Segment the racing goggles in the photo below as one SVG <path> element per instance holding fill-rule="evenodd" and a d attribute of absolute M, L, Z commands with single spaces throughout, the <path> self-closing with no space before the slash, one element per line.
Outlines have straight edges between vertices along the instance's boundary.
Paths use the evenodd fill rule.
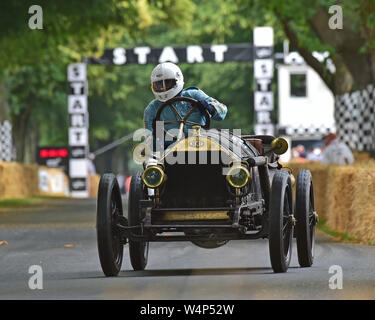
<path fill-rule="evenodd" d="M 156 81 L 152 83 L 152 88 L 154 92 L 164 92 L 169 90 L 173 88 L 176 84 L 176 79 L 166 79 L 164 80 Z"/>

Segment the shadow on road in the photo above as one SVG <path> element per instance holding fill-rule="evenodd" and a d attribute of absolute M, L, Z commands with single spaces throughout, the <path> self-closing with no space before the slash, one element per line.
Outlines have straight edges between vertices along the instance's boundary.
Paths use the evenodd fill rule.
<path fill-rule="evenodd" d="M 123 278 L 130 277 L 128 278 L 147 277 L 162 277 L 185 276 L 196 276 L 219 275 L 233 275 L 256 274 L 261 275 L 270 274 L 274 274 L 272 268 L 258 267 L 250 267 L 248 268 L 210 268 L 188 269 L 159 269 L 151 270 L 135 271 L 131 270 L 125 271 L 121 271 L 117 278 Z M 79 275 L 68 277 L 64 277 L 64 279 L 85 279 L 102 278 L 106 278 L 103 273 L 95 272 L 94 276 L 92 271 L 91 276 L 86 273 L 85 274 L 81 273 Z M 301 269 L 298 267 L 290 267 L 289 270 L 294 269 Z"/>
<path fill-rule="evenodd" d="M 272 272 L 272 269 L 266 268 L 262 268 L 256 267 L 258 268 L 210 268 L 188 269 L 160 269 L 154 270 L 132 271 L 124 271 L 120 273 L 120 277 L 150 277 L 167 276 L 165 277 L 174 276 L 190 276 L 223 275 L 240 275 L 252 273 L 259 273 L 263 274 Z"/>

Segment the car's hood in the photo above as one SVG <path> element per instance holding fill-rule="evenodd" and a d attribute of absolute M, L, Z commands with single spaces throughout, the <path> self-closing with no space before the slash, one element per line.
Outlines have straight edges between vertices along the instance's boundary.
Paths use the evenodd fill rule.
<path fill-rule="evenodd" d="M 227 131 L 218 131 L 220 130 L 206 132 L 203 129 L 200 133 L 180 140 L 166 149 L 162 159 L 163 160 L 171 154 L 177 152 L 223 152 L 233 161 L 239 161 L 244 158 L 253 157 L 258 155 L 255 148 L 246 144 L 245 141 L 238 136 L 232 134 Z"/>

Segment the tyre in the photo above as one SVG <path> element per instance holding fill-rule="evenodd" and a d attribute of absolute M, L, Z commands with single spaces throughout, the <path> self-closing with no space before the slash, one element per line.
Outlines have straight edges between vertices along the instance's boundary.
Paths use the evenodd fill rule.
<path fill-rule="evenodd" d="M 293 214 L 293 205 L 292 186 L 290 176 L 286 171 L 281 170 L 276 172 L 273 178 L 272 183 L 270 199 L 269 216 L 269 248 L 271 264 L 274 272 L 277 273 L 286 272 L 290 263 L 292 252 L 293 225 L 294 221 Z"/>
<path fill-rule="evenodd" d="M 123 257 L 123 243 L 120 235 L 116 233 L 115 225 L 115 221 L 118 215 L 123 215 L 121 195 L 118 183 L 116 177 L 111 173 L 106 173 L 101 177 L 99 185 L 97 204 L 97 241 L 99 257 L 102 269 L 104 273 L 107 277 L 113 276 L 117 276 L 121 268 Z"/>
<path fill-rule="evenodd" d="M 130 185 L 128 207 L 128 216 L 129 226 L 135 226 L 140 224 L 144 217 L 141 216 L 141 212 L 139 206 L 139 201 L 146 198 L 143 189 L 143 184 L 140 171 L 132 177 Z M 134 270 L 144 270 L 147 264 L 148 257 L 149 243 L 144 241 L 135 241 L 129 239 L 129 251 L 131 263 Z M 140 234 L 140 231 L 131 231 L 136 234 Z"/>
<path fill-rule="evenodd" d="M 317 221 L 317 216 L 315 212 L 314 201 L 314 195 L 312 177 L 309 170 L 300 170 L 297 178 L 296 187 L 296 221 L 297 219 L 296 228 L 296 240 L 297 244 L 298 260 L 301 267 L 309 267 L 313 264 L 315 244 L 315 229 Z"/>

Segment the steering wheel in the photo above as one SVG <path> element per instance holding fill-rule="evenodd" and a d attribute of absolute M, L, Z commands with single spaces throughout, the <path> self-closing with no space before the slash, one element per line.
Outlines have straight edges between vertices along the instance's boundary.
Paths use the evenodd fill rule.
<path fill-rule="evenodd" d="M 168 106 L 170 106 L 172 110 L 177 116 L 178 120 L 164 121 L 164 124 L 180 124 L 180 129 L 178 137 L 172 135 L 163 128 L 165 133 L 172 137 L 174 139 L 179 139 L 183 131 L 184 125 L 200 126 L 207 131 L 210 127 L 211 119 L 210 115 L 206 109 L 203 113 L 205 117 L 205 124 L 203 125 L 199 123 L 186 120 L 191 116 L 191 115 L 198 107 L 198 101 L 194 99 L 187 97 L 183 97 L 177 96 L 166 101 L 161 105 L 157 111 L 154 121 L 160 121 L 160 117 L 163 110 Z M 181 115 L 173 104 L 173 103 L 178 101 L 182 101 L 186 102 L 191 103 L 192 106 L 188 113 L 183 117 Z M 154 135 L 156 134 L 154 129 Z"/>

